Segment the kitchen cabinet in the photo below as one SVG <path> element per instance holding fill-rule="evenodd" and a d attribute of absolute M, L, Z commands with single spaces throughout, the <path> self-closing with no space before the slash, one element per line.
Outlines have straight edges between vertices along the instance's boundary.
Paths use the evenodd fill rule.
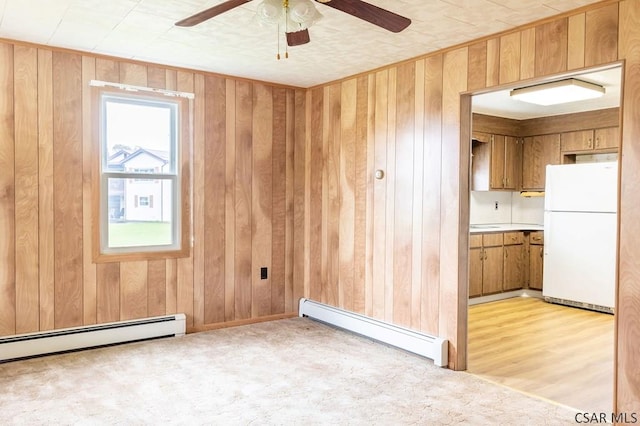
<path fill-rule="evenodd" d="M 543 246 L 543 231 L 514 231 L 510 232 L 493 232 L 470 235 L 469 272 L 469 298 L 483 296 L 516 290 L 528 287 L 532 289 L 542 290 Z"/>
<path fill-rule="evenodd" d="M 491 134 L 480 132 L 473 132 L 472 151 L 472 190 L 480 191 L 495 190 L 516 190 L 520 188 L 521 165 L 521 144 L 518 138 L 510 136 Z"/>
<path fill-rule="evenodd" d="M 519 139 L 511 136 L 493 135 L 492 141 L 491 158 L 491 167 L 490 171 L 491 179 L 491 189 L 509 189 L 514 190 L 519 189 L 520 180 L 519 177 L 521 169 L 520 162 L 521 155 L 520 152 L 520 143 Z"/>
<path fill-rule="evenodd" d="M 526 250 L 524 232 L 509 232 L 504 234 L 504 268 L 503 291 L 509 291 L 523 288 L 526 282 L 526 268 L 528 265 L 528 260 L 526 256 Z"/>
<path fill-rule="evenodd" d="M 529 289 L 542 290 L 543 286 L 543 268 L 544 246 L 544 235 L 542 231 L 530 232 L 529 239 Z"/>
<path fill-rule="evenodd" d="M 604 152 L 612 152 L 617 150 L 619 142 L 619 127 L 607 127 L 609 128 L 594 129 L 566 132 L 561 134 L 561 149 L 562 153 L 581 153 Z"/>
<path fill-rule="evenodd" d="M 546 166 L 550 164 L 560 164 L 561 160 L 560 145 L 560 134 L 545 135 L 525 137 L 523 142 L 522 167 L 522 190 L 544 190 L 545 180 Z"/>
<path fill-rule="evenodd" d="M 469 297 L 492 294 L 501 292 L 503 287 L 503 272 L 504 268 L 503 261 L 503 233 L 488 233 L 486 234 L 477 234 L 471 235 L 470 241 L 469 284 Z"/>
<path fill-rule="evenodd" d="M 482 295 L 482 274 L 483 258 L 484 254 L 482 248 L 482 234 L 475 234 L 470 236 L 469 267 L 469 297 L 476 297 Z"/>

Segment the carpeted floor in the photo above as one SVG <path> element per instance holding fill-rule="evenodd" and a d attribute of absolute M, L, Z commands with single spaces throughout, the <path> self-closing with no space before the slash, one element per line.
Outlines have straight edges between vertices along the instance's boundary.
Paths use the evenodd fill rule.
<path fill-rule="evenodd" d="M 188 335 L 181 338 L 160 340 L 0 364 L 0 425 L 72 424 L 76 425 L 213 424 L 236 425 L 263 424 L 436 425 L 541 425 L 574 424 L 575 411 L 489 383 L 469 374 L 435 367 L 431 361 L 304 318 L 295 318 Z"/>

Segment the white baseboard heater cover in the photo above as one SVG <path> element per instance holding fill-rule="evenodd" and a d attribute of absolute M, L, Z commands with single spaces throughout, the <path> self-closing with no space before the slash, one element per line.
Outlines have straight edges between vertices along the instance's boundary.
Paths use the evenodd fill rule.
<path fill-rule="evenodd" d="M 174 314 L 174 315 L 154 317 L 136 320 L 117 322 L 31 333 L 0 338 L 0 362 L 56 353 L 72 351 L 156 338 L 179 336 L 184 335 L 186 330 L 186 318 L 184 314 Z"/>
<path fill-rule="evenodd" d="M 444 339 L 417 332 L 368 317 L 302 298 L 299 304 L 299 316 L 305 316 L 376 340 L 407 351 L 432 359 L 436 366 L 446 367 L 448 362 L 448 341 Z"/>

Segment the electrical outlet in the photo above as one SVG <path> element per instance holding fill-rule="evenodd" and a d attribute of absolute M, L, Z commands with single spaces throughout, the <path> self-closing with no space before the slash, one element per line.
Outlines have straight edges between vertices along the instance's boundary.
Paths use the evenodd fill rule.
<path fill-rule="evenodd" d="M 498 201 L 495 201 L 494 208 L 494 210 L 498 211 L 497 210 L 499 209 L 499 205 Z"/>
<path fill-rule="evenodd" d="M 260 270 L 260 277 L 263 281 L 264 280 L 268 278 L 268 268 L 266 267 L 261 267 Z"/>

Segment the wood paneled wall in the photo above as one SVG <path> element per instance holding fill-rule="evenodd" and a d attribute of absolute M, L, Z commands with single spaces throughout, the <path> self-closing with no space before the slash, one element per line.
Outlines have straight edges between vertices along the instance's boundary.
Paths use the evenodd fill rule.
<path fill-rule="evenodd" d="M 640 214 L 637 208 L 640 177 L 640 122 L 637 118 L 640 92 L 640 2 L 633 0 L 619 2 L 608 1 L 563 16 L 429 56 L 311 89 L 306 113 L 309 132 L 306 142 L 309 157 L 306 179 L 305 264 L 305 285 L 312 299 L 447 338 L 450 342 L 450 367 L 464 370 L 466 359 L 466 332 L 467 254 L 470 107 L 469 94 L 520 81 L 547 77 L 625 59 L 622 146 L 618 329 L 618 411 L 640 411 L 640 371 L 631 366 L 640 363 L 640 272 L 636 237 L 640 232 Z M 384 179 L 377 180 L 372 176 L 377 169 L 385 171 Z"/>
<path fill-rule="evenodd" d="M 304 134 L 304 115 L 296 115 L 296 101 L 304 97 L 304 92 L 277 86 L 16 43 L 0 42 L 0 336 L 183 312 L 187 314 L 189 329 L 201 329 L 212 324 L 246 321 L 297 312 L 297 299 L 303 295 L 302 281 L 293 282 L 294 216 L 294 145 L 296 132 Z M 190 258 L 116 263 L 91 263 L 91 151 L 91 99 L 89 82 L 93 79 L 196 93 L 192 106 L 193 130 L 191 172 L 193 176 L 193 248 Z M 269 278 L 261 281 L 259 267 L 269 267 Z"/>
<path fill-rule="evenodd" d="M 619 277 L 617 318 L 616 412 L 640 412 L 640 272 L 636 236 L 640 234 L 640 119 L 640 0 L 607 1 L 533 25 L 341 81 L 303 91 L 210 75 L 0 41 L 0 335 L 185 311 L 191 330 L 297 311 L 296 301 L 302 296 L 450 339 L 450 368 L 465 369 L 466 356 L 467 249 L 470 113 L 470 93 L 624 59 L 624 99 L 622 117 Z M 90 111 L 89 80 L 96 79 L 194 92 L 193 191 L 194 245 L 191 258 L 145 262 L 92 264 L 90 252 Z M 270 279 L 258 280 L 259 266 L 270 266 Z M 374 170 L 383 170 L 384 178 L 374 179 Z"/>

